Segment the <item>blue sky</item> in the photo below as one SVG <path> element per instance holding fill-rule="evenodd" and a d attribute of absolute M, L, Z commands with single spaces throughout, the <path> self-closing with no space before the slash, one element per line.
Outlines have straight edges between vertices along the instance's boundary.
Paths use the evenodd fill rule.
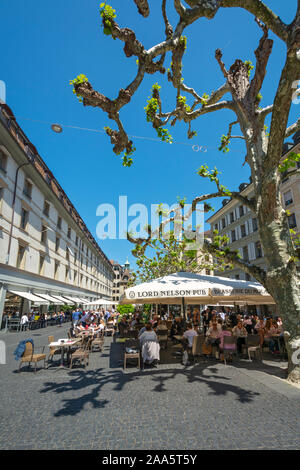
<path fill-rule="evenodd" d="M 167 144 L 134 138 L 136 149 L 132 168 L 124 168 L 119 157 L 114 154 L 107 135 L 65 128 L 62 134 L 53 134 L 48 124 L 33 122 L 24 118 L 101 130 L 112 123 L 101 110 L 82 106 L 73 94 L 69 81 L 81 73 L 86 75 L 95 89 L 112 98 L 116 97 L 119 89 L 128 85 L 136 73 L 136 58 L 125 58 L 122 42 L 103 35 L 99 12 L 100 0 L 78 0 L 16 0 L 12 2 L 1 0 L 0 6 L 2 51 L 0 80 L 4 80 L 7 88 L 7 103 L 12 109 L 18 121 L 64 189 L 96 238 L 96 225 L 100 219 L 95 215 L 98 204 L 109 203 L 118 206 L 119 195 L 128 195 L 128 204 L 142 203 L 149 207 L 156 203 L 175 203 L 178 196 L 187 198 L 188 203 L 197 195 L 215 190 L 210 183 L 196 175 L 196 170 L 202 165 L 217 166 L 222 172 L 222 183 L 233 190 L 249 178 L 249 169 L 242 165 L 245 153 L 242 141 L 232 140 L 230 153 L 225 155 L 217 150 L 222 133 L 226 133 L 233 116 L 230 111 L 220 111 L 197 120 L 194 127 L 198 134 L 193 143 L 208 147 L 208 152 L 194 152 L 191 147 L 179 144 Z M 202 19 L 187 29 L 188 48 L 184 58 L 183 74 L 186 84 L 193 87 L 200 93 L 210 93 L 225 81 L 214 58 L 214 51 L 218 48 L 222 49 L 224 61 L 228 69 L 237 58 L 255 61 L 254 55 L 261 33 L 252 16 L 241 9 L 227 9 L 219 12 L 213 21 Z M 156 134 L 145 118 L 144 109 L 152 84 L 157 82 L 162 86 L 163 110 L 174 108 L 175 92 L 161 74 L 146 76 L 143 84 L 121 115 L 125 128 L 129 134 L 154 138 Z M 160 12 L 160 1 L 151 1 L 152 8 L 150 16 L 145 20 L 138 14 L 133 0 L 111 0 L 110 4 L 117 10 L 117 23 L 134 29 L 139 40 L 148 48 L 164 39 L 164 27 Z M 263 97 L 262 106 L 272 102 L 285 58 L 285 45 L 270 32 L 275 41 L 262 93 Z M 127 256 L 132 263 L 131 244 L 125 240 L 99 240 L 100 245 L 109 258 L 124 262 Z M 287 22 L 292 21 L 296 8 L 297 0 L 264 0 Z M 192 143 L 187 139 L 185 126 L 180 124 L 170 130 L 175 142 Z M 298 107 L 293 104 L 289 122 L 294 122 L 299 115 Z M 178 17 L 170 7 L 170 20 L 174 25 Z M 222 200 L 216 200 L 213 205 L 218 209 Z M 169 55 L 166 60 L 167 67 L 172 59 Z"/>

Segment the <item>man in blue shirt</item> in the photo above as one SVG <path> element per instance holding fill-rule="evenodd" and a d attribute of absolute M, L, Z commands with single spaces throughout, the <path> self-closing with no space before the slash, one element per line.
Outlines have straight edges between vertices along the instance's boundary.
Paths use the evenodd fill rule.
<path fill-rule="evenodd" d="M 105 313 L 104 318 L 106 322 L 107 322 L 111 315 L 111 313 L 107 310 Z"/>
<path fill-rule="evenodd" d="M 81 313 L 78 308 L 77 310 L 76 308 L 76 312 L 75 310 L 72 315 L 72 320 L 75 328 L 76 324 L 77 325 L 80 318 Z"/>

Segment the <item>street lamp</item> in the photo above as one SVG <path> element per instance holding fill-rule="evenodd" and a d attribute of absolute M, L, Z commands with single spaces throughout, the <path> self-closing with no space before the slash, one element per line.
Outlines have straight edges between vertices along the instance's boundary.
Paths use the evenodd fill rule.
<path fill-rule="evenodd" d="M 57 133 L 61 133 L 63 129 L 61 128 L 63 127 L 58 124 L 52 124 L 51 127 L 52 130 Z"/>

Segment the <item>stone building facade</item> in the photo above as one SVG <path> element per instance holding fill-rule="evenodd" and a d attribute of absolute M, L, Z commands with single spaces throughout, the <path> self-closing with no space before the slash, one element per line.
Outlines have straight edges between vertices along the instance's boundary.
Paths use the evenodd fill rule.
<path fill-rule="evenodd" d="M 0 321 L 9 292 L 16 291 L 36 295 L 40 294 L 66 296 L 70 299 L 94 300 L 99 297 L 112 298 L 114 272 L 109 260 L 103 252 L 69 199 L 35 148 L 17 123 L 12 111 L 7 105 L 1 103 L 0 110 L 0 276 Z"/>

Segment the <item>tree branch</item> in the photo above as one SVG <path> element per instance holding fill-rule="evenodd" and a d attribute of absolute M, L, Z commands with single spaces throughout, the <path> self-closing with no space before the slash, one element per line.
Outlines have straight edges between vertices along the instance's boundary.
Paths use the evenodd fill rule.
<path fill-rule="evenodd" d="M 168 20 L 166 10 L 166 0 L 162 0 L 162 13 L 165 24 L 165 30 L 166 38 L 168 39 L 172 38 L 173 33 L 173 29 L 169 21 Z"/>
<path fill-rule="evenodd" d="M 255 52 L 256 60 L 256 66 L 254 78 L 252 79 L 250 87 L 250 92 L 255 99 L 260 90 L 262 86 L 265 77 L 267 64 L 272 51 L 273 43 L 272 39 L 268 39 L 268 28 L 261 23 L 259 19 L 255 18 L 255 20 L 260 28 L 263 30 L 263 35 L 260 40 L 259 45 Z"/>
<path fill-rule="evenodd" d="M 134 0 L 134 1 L 138 8 L 139 13 L 143 16 L 146 17 L 148 17 L 150 12 L 149 7 L 148 0 Z"/>
<path fill-rule="evenodd" d="M 286 129 L 285 138 L 287 138 L 294 134 L 295 133 L 300 130 L 300 117 L 297 121 L 297 122 L 290 126 Z"/>
<path fill-rule="evenodd" d="M 227 263 L 232 263 L 256 279 L 263 285 L 265 285 L 266 279 L 266 274 L 264 270 L 255 265 L 250 264 L 244 261 L 238 257 L 236 252 L 228 251 L 230 250 L 225 250 L 225 251 L 214 245 L 214 243 L 206 239 L 205 239 L 203 244 L 203 248 L 213 256 L 218 257 L 218 252 L 221 250 L 226 254 L 221 255 L 229 262 Z"/>
<path fill-rule="evenodd" d="M 234 7 L 239 7 L 244 9 L 251 13 L 258 18 L 271 30 L 280 38 L 285 42 L 289 41 L 288 40 L 288 26 L 273 11 L 260 0 L 220 0 L 219 7 L 225 7 L 223 8 Z"/>

